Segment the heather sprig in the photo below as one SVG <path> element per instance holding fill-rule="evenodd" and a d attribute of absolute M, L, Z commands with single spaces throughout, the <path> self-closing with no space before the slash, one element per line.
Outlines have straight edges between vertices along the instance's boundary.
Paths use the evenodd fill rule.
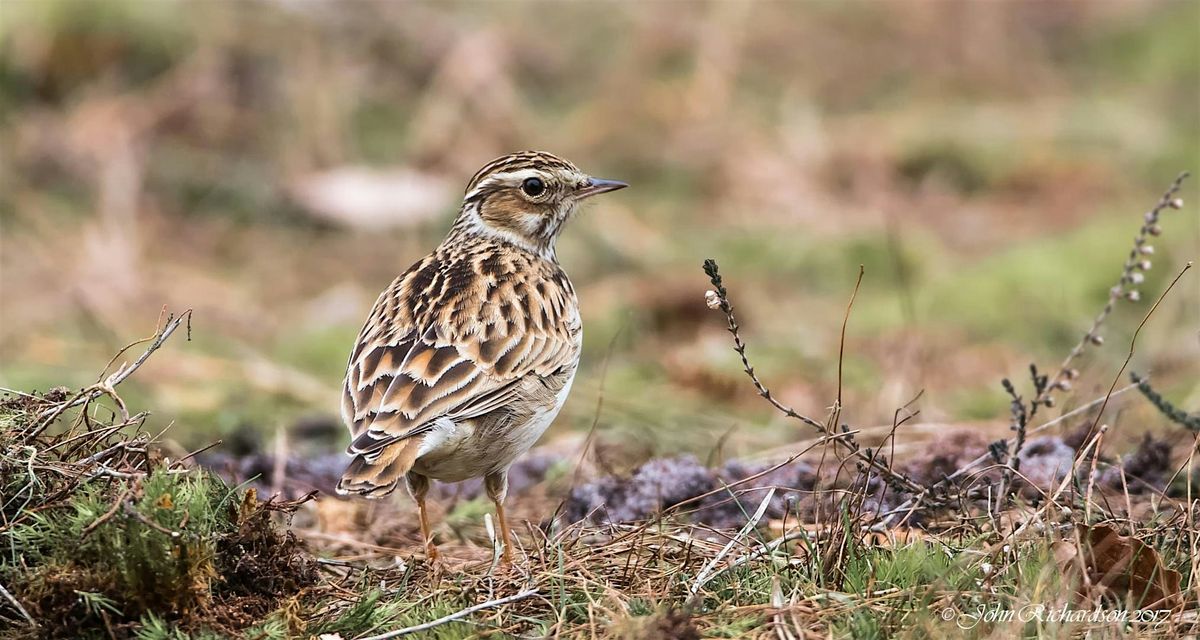
<path fill-rule="evenodd" d="M 1190 414 L 1176 407 L 1153 388 L 1148 379 L 1135 372 L 1131 372 L 1130 377 L 1132 382 L 1136 384 L 1139 391 L 1166 417 L 1173 422 L 1180 425 L 1194 433 L 1200 433 L 1200 413 Z"/>

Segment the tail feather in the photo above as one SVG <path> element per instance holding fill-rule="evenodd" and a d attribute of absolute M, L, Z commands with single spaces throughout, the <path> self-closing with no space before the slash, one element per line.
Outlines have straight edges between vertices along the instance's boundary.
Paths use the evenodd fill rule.
<path fill-rule="evenodd" d="M 382 451 L 356 455 L 349 464 L 336 488 L 337 493 L 341 495 L 355 494 L 369 498 L 379 498 L 391 493 L 412 467 L 417 457 L 423 437 L 415 437 L 402 440 L 383 448 Z"/>

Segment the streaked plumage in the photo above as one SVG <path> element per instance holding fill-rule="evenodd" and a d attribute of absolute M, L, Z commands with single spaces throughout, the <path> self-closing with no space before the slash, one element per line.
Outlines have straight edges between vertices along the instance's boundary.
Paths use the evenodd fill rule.
<path fill-rule="evenodd" d="M 435 553 L 429 537 L 423 502 L 429 478 L 452 482 L 483 475 L 488 493 L 496 503 L 509 556 L 508 536 L 503 514 L 507 468 L 538 439 L 556 416 L 569 391 L 578 364 L 582 330 L 575 290 L 555 259 L 554 242 L 582 198 L 626 186 L 622 183 L 592 179 L 565 160 L 543 152 L 524 152 L 500 158 L 484 166 L 469 182 L 456 223 L 438 248 L 400 275 L 378 298 L 352 352 L 344 385 L 342 413 L 354 439 L 347 451 L 354 456 L 337 491 L 375 497 L 390 493 L 403 478 L 417 502 L 431 557 Z"/>

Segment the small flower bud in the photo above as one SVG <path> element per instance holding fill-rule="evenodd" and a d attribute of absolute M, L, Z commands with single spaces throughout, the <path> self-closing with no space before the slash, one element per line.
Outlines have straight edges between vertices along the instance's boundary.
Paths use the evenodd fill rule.
<path fill-rule="evenodd" d="M 1135 266 L 1142 271 L 1146 271 L 1150 270 L 1152 266 L 1152 262 L 1149 260 L 1143 260 L 1138 262 Z"/>
<path fill-rule="evenodd" d="M 1126 293 L 1125 296 L 1128 300 L 1132 302 L 1136 302 L 1140 300 L 1140 295 L 1139 291 L 1135 290 L 1131 290 Z"/>
<path fill-rule="evenodd" d="M 707 307 L 714 310 L 720 308 L 721 304 L 719 295 L 714 290 L 708 290 L 705 294 L 705 302 Z"/>
<path fill-rule="evenodd" d="M 1079 373 L 1078 369 L 1073 368 L 1069 368 L 1064 371 L 1066 377 L 1069 379 L 1074 379 L 1078 377 Z"/>
<path fill-rule="evenodd" d="M 1104 344 L 1104 340 L 1102 336 L 1094 334 L 1090 334 L 1088 337 L 1089 342 L 1094 345 L 1099 346 Z"/>
<path fill-rule="evenodd" d="M 993 570 L 993 565 L 986 562 L 980 563 L 980 570 L 983 575 L 987 576 L 991 574 Z"/>
<path fill-rule="evenodd" d="M 1064 391 L 1068 391 L 1072 389 L 1072 384 L 1066 380 L 1059 380 L 1054 384 L 1054 388 Z"/>
<path fill-rule="evenodd" d="M 1152 255 L 1154 252 L 1154 247 L 1151 245 L 1144 245 L 1139 247 L 1138 251 L 1143 255 Z"/>
<path fill-rule="evenodd" d="M 1140 284 L 1144 282 L 1144 274 L 1139 272 L 1132 272 L 1129 277 L 1130 281 L 1134 284 Z"/>
<path fill-rule="evenodd" d="M 1144 219 L 1147 223 L 1152 224 L 1158 222 L 1158 215 L 1156 211 L 1151 211 L 1144 214 Z"/>
<path fill-rule="evenodd" d="M 1162 231 L 1161 227 L 1157 224 L 1153 224 L 1148 227 L 1147 232 L 1153 236 L 1157 236 L 1161 235 Z"/>
<path fill-rule="evenodd" d="M 1056 405 L 1053 397 L 1049 396 L 1043 400 L 1043 404 L 1048 408 L 1052 408 Z"/>
<path fill-rule="evenodd" d="M 1182 209 L 1184 204 L 1183 198 L 1174 198 L 1169 202 L 1169 206 L 1174 209 Z"/>

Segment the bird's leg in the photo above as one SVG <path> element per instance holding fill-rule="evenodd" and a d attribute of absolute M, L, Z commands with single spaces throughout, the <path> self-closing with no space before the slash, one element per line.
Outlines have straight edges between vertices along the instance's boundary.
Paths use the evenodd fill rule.
<path fill-rule="evenodd" d="M 433 540 L 432 533 L 429 526 L 425 500 L 429 487 L 429 479 L 425 476 L 410 472 L 406 476 L 406 484 L 410 494 L 416 502 L 418 507 L 420 527 L 428 561 L 435 563 L 438 559 L 438 552 Z"/>
<path fill-rule="evenodd" d="M 511 536 L 503 505 L 508 490 L 507 469 L 487 474 L 484 479 L 486 491 L 496 506 L 496 513 L 500 528 L 500 536 L 502 544 L 502 559 L 504 564 L 512 565 Z"/>

